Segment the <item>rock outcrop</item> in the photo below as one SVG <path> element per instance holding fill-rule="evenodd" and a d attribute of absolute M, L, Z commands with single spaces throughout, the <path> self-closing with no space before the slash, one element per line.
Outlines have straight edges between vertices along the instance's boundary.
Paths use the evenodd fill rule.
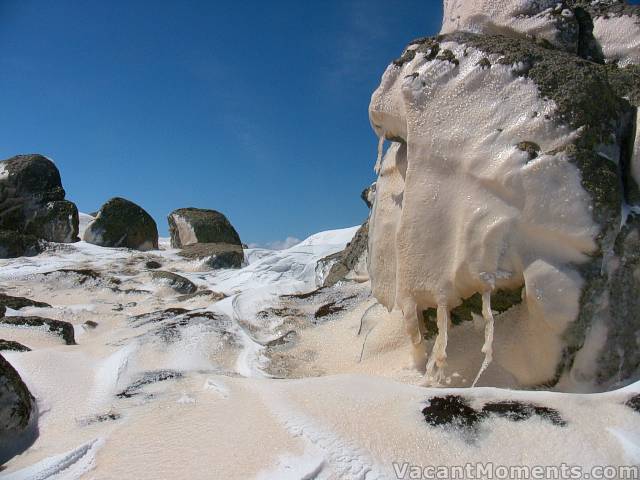
<path fill-rule="evenodd" d="M 564 4 L 558 13 L 554 2 L 464 2 L 446 1 L 443 35 L 415 40 L 387 69 L 370 103 L 370 122 L 381 139 L 375 200 L 370 220 L 369 268 L 374 296 L 389 309 L 401 309 L 414 345 L 416 366 L 426 369 L 426 382 L 438 383 L 446 370 L 447 328 L 457 307 L 486 317 L 483 371 L 493 359 L 522 385 L 552 384 L 568 390 L 583 382 L 604 388 L 640 379 L 640 346 L 635 332 L 640 328 L 640 310 L 631 293 L 640 291 L 640 272 L 636 251 L 640 227 L 637 215 L 637 178 L 630 174 L 637 162 L 634 94 L 640 84 L 637 75 L 618 65 L 594 62 L 580 57 L 580 28 L 571 27 L 578 15 L 593 20 L 589 9 Z M 437 334 L 428 363 L 426 359 L 427 314 L 431 310 Z M 506 306 L 496 317 L 495 337 L 492 302 Z M 383 156 L 383 139 L 392 143 Z M 520 299 L 511 295 L 523 289 Z"/>
<path fill-rule="evenodd" d="M 369 219 L 367 219 L 356 232 L 353 238 L 347 245 L 344 250 L 328 256 L 317 262 L 316 269 L 316 282 L 319 287 L 325 287 L 332 286 L 341 280 L 346 279 L 360 279 L 364 280 L 368 279 L 367 266 L 367 252 L 369 229 Z M 361 198 L 370 209 L 372 205 L 375 197 L 375 182 L 361 193 Z"/>
<path fill-rule="evenodd" d="M 183 208 L 174 211 L 168 217 L 169 229 L 172 247 L 182 249 L 180 254 L 186 258 L 195 259 L 207 259 L 206 263 L 212 268 L 240 268 L 244 260 L 243 248 L 239 235 L 233 226 L 223 214 L 214 210 L 191 208 Z"/>
<path fill-rule="evenodd" d="M 35 255 L 43 248 L 39 240 L 67 243 L 78 241 L 78 212 L 76 206 L 65 198 L 65 193 L 58 169 L 52 161 L 43 156 L 35 154 L 33 155 L 19 155 L 0 162 L 0 258 L 8 258 L 26 255 Z"/>
<path fill-rule="evenodd" d="M 5 462 L 16 454 L 25 449 L 35 438 L 36 433 L 33 423 L 37 422 L 36 415 L 37 410 L 34 398 L 31 394 L 18 373 L 6 359 L 0 353 L 0 465 Z"/>
<path fill-rule="evenodd" d="M 130 201 L 122 198 L 117 197 L 109 200 L 103 205 L 92 222 L 87 226 L 83 238 L 86 242 L 106 247 L 121 247 L 144 251 L 158 249 L 158 233 L 156 224 L 152 217 L 141 207 Z"/>

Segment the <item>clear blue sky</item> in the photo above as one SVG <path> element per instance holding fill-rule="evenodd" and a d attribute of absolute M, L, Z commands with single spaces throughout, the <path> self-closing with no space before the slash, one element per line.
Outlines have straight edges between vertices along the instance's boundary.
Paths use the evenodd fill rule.
<path fill-rule="evenodd" d="M 437 32 L 442 17 L 439 0 L 291 1 L 34 0 L 0 0 L 0 160 L 19 153 L 41 153 L 54 159 L 60 170 L 68 197 L 84 212 L 94 211 L 111 196 L 122 196 L 137 202 L 155 217 L 161 234 L 167 234 L 166 215 L 175 208 L 193 206 L 220 210 L 230 218 L 244 241 L 265 243 L 291 236 L 302 238 L 317 231 L 359 224 L 367 217 L 366 207 L 359 198 L 359 192 L 373 180 L 376 140 L 369 126 L 367 111 L 369 99 L 389 61 L 398 56 L 409 39 Z"/>

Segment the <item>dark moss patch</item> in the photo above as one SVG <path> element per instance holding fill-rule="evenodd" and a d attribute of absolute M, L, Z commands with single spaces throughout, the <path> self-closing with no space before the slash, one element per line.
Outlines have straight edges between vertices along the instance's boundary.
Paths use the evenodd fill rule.
<path fill-rule="evenodd" d="M 24 297 L 19 297 L 11 296 L 1 293 L 0 294 L 0 305 L 16 310 L 27 307 L 49 308 L 52 306 L 44 302 L 35 301 Z"/>
<path fill-rule="evenodd" d="M 15 341 L 10 340 L 0 339 L 0 351 L 7 350 L 7 351 L 24 352 L 31 351 L 30 348 Z"/>
<path fill-rule="evenodd" d="M 429 405 L 422 410 L 425 420 L 429 425 L 436 426 L 449 426 L 467 429 L 474 429 L 483 419 L 483 414 L 470 406 L 465 398 L 454 395 L 448 395 L 444 397 L 434 397 L 429 399 Z"/>
<path fill-rule="evenodd" d="M 78 420 L 78 423 L 83 426 L 87 426 L 92 425 L 97 423 L 101 423 L 119 420 L 123 416 L 116 412 L 107 412 L 109 413 L 99 414 Z"/>
<path fill-rule="evenodd" d="M 481 69 L 486 69 L 491 68 L 492 65 L 488 57 L 483 57 L 478 61 L 477 66 L 481 67 Z"/>
<path fill-rule="evenodd" d="M 415 58 L 416 52 L 416 51 L 412 49 L 413 50 L 406 50 L 399 58 L 394 60 L 393 63 L 396 66 L 401 66 L 409 62 Z"/>
<path fill-rule="evenodd" d="M 526 152 L 528 155 L 530 160 L 537 158 L 541 150 L 540 146 L 534 142 L 528 141 L 522 141 L 515 146 L 520 150 Z"/>
<path fill-rule="evenodd" d="M 457 66 L 459 65 L 459 60 L 456 58 L 454 53 L 449 49 L 444 49 L 446 50 L 442 50 L 440 54 L 435 58 L 438 60 L 447 61 Z"/>
<path fill-rule="evenodd" d="M 550 408 L 529 403 L 525 403 L 516 401 L 500 401 L 498 402 L 492 402 L 485 405 L 482 410 L 482 414 L 499 416 L 515 422 L 527 420 L 536 416 L 548 421 L 557 426 L 566 426 L 566 422 L 561 416 L 557 410 Z"/>
<path fill-rule="evenodd" d="M 29 327 L 47 327 L 49 332 L 59 335 L 64 340 L 67 345 L 75 345 L 74 331 L 72 323 L 34 316 L 21 317 L 23 316 L 13 316 L 0 318 L 0 324 L 12 326 Z"/>
<path fill-rule="evenodd" d="M 632 397 L 626 402 L 625 401 L 625 405 L 632 409 L 637 413 L 640 413 L 640 394 L 639 394 Z"/>
<path fill-rule="evenodd" d="M 434 397 L 429 399 L 429 405 L 422 410 L 425 420 L 429 425 L 459 428 L 467 430 L 475 430 L 481 422 L 493 416 L 501 417 L 514 422 L 524 421 L 537 416 L 557 426 L 564 427 L 567 423 L 557 410 L 547 407 L 534 404 L 515 401 L 502 401 L 487 403 L 481 410 L 477 410 L 470 406 L 468 400 L 463 397 L 454 395 L 448 395 L 443 397 Z"/>
<path fill-rule="evenodd" d="M 146 372 L 133 382 L 121 392 L 116 395 L 119 398 L 130 398 L 141 393 L 142 388 L 147 385 L 182 378 L 183 374 L 181 372 L 173 370 L 158 370 Z"/>
<path fill-rule="evenodd" d="M 472 314 L 482 315 L 482 296 L 479 292 L 463 300 L 461 304 L 450 311 L 450 316 L 451 320 L 454 325 L 459 325 L 465 322 L 473 320 Z M 507 289 L 497 289 L 491 295 L 491 310 L 501 313 L 522 302 L 522 291 L 524 287 L 511 290 Z M 434 307 L 423 311 L 423 316 L 426 326 L 426 334 L 427 338 L 431 338 L 437 334 L 437 325 L 436 321 L 437 311 Z"/>

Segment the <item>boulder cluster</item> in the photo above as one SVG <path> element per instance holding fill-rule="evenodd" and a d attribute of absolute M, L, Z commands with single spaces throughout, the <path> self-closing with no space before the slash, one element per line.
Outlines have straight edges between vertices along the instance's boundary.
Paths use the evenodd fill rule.
<path fill-rule="evenodd" d="M 48 243 L 70 243 L 79 241 L 79 215 L 76 205 L 65 198 L 65 193 L 57 167 L 50 159 L 38 154 L 16 156 L 0 162 L 0 258 L 11 258 L 36 255 L 46 249 Z M 180 250 L 179 254 L 186 258 L 202 260 L 212 268 L 240 268 L 244 260 L 243 247 L 238 233 L 226 217 L 218 211 L 193 208 L 183 208 L 174 211 L 168 217 L 172 247 Z M 159 246 L 157 225 L 153 218 L 141 207 L 127 199 L 116 197 L 109 200 L 96 212 L 87 218 L 91 219 L 82 235 L 84 242 L 111 248 L 126 248 L 142 251 L 157 250 Z"/>

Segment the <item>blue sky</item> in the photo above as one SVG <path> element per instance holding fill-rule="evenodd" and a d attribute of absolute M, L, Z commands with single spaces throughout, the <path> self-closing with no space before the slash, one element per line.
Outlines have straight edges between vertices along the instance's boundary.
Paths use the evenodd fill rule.
<path fill-rule="evenodd" d="M 361 223 L 368 213 L 358 194 L 372 179 L 377 144 L 368 122 L 367 105 L 388 62 L 399 55 L 408 40 L 437 32 L 442 17 L 440 0 L 271 1 L 59 0 L 0 0 L 0 159 L 20 153 L 42 153 L 57 161 L 68 196 L 85 212 L 94 211 L 111 196 L 123 196 L 140 204 L 155 217 L 162 235 L 167 231 L 166 215 L 175 208 L 191 206 L 217 209 L 227 214 L 245 242 L 265 243 Z"/>
<path fill-rule="evenodd" d="M 55 0 L 0 0 L 0 159 L 20 153 L 42 153 L 57 161 L 68 197 L 84 212 L 94 211 L 111 196 L 122 196 L 137 202 L 155 217 L 161 234 L 167 234 L 166 215 L 175 208 L 193 206 L 220 210 L 230 218 L 245 242 L 267 243 L 291 236 L 303 238 L 317 231 L 360 224 L 367 216 L 366 208 L 358 193 L 372 181 L 377 144 L 366 115 L 370 97 L 389 61 L 398 56 L 409 39 L 437 32 L 441 19 L 440 1 L 229 1 Z"/>

